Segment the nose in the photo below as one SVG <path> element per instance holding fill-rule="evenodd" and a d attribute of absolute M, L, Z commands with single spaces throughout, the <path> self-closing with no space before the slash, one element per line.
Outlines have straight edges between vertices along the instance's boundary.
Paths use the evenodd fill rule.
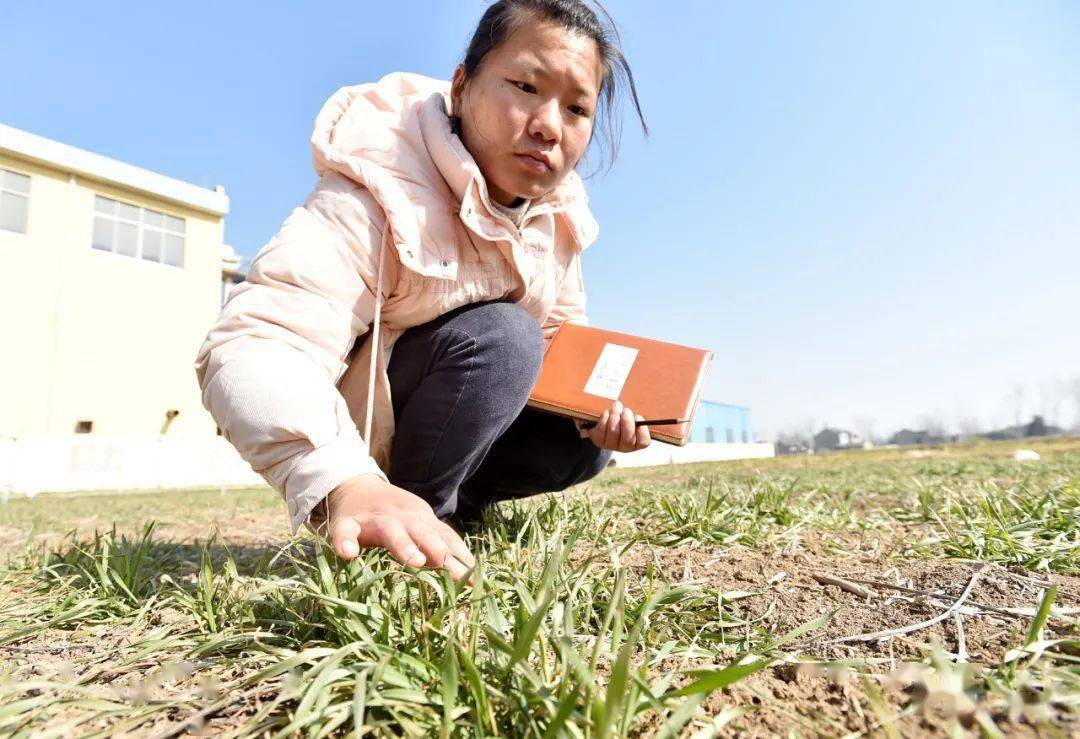
<path fill-rule="evenodd" d="M 557 101 L 551 100 L 540 105 L 534 112 L 530 120 L 528 129 L 530 136 L 547 144 L 558 144 L 561 139 L 561 122 L 559 116 L 559 106 Z"/>

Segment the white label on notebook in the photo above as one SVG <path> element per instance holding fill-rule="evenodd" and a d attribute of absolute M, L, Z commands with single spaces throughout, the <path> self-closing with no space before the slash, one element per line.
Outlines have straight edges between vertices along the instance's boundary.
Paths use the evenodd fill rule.
<path fill-rule="evenodd" d="M 613 400 L 618 398 L 626 381 L 638 353 L 638 349 L 610 343 L 606 343 L 584 388 L 584 392 Z"/>

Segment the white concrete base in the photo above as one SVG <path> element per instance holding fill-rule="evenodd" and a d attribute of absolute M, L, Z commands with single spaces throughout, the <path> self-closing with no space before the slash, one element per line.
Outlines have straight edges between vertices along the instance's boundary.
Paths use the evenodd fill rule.
<path fill-rule="evenodd" d="M 709 461 L 723 461 L 744 459 L 767 458 L 775 456 L 775 446 L 771 443 L 720 443 L 692 442 L 680 447 L 654 441 L 645 449 L 629 453 L 614 452 L 613 457 L 616 467 L 636 467 Z"/>
<path fill-rule="evenodd" d="M 32 496 L 44 492 L 174 489 L 216 487 L 263 486 L 267 483 L 241 458 L 236 450 L 222 436 L 201 439 L 95 434 L 28 434 L 17 437 L 0 437 L 0 494 Z"/>
<path fill-rule="evenodd" d="M 223 437 L 199 439 L 91 434 L 27 434 L 16 438 L 0 436 L 0 496 L 32 496 L 44 492 L 111 491 L 265 486 L 265 482 Z M 614 453 L 615 467 L 632 467 L 770 457 L 774 456 L 774 446 L 768 443 L 690 443 L 683 447 L 654 442 L 646 449 L 632 453 Z"/>

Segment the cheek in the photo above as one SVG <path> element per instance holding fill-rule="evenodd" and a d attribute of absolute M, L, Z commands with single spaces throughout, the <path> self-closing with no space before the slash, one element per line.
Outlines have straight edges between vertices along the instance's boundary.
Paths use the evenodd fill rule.
<path fill-rule="evenodd" d="M 507 100 L 501 100 L 499 105 L 493 107 L 492 114 L 493 125 L 498 128 L 495 138 L 510 148 L 516 143 L 525 127 L 528 116 L 525 111 L 518 106 Z"/>
<path fill-rule="evenodd" d="M 592 126 L 576 128 L 575 127 L 568 129 L 564 137 L 564 151 L 569 165 L 575 165 L 584 153 L 589 144 Z"/>
<path fill-rule="evenodd" d="M 526 117 L 523 111 L 513 104 L 511 97 L 502 90 L 487 92 L 476 102 L 480 103 L 475 110 L 477 126 L 486 141 L 486 147 L 490 148 L 514 142 L 518 132 L 523 126 Z"/>

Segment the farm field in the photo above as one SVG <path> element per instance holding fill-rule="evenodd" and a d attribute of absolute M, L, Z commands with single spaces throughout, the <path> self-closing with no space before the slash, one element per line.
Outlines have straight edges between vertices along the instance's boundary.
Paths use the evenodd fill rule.
<path fill-rule="evenodd" d="M 0 505 L 0 736 L 575 736 L 1076 736 L 1080 726 L 1080 439 L 1022 444 L 1040 454 L 1039 461 L 1014 462 L 1016 442 L 605 471 L 600 477 L 565 493 L 504 505 L 468 540 L 479 561 L 474 586 L 458 585 L 430 570 L 406 570 L 375 551 L 346 566 L 308 537 L 288 538 L 284 506 L 271 490 L 36 497 Z"/>

